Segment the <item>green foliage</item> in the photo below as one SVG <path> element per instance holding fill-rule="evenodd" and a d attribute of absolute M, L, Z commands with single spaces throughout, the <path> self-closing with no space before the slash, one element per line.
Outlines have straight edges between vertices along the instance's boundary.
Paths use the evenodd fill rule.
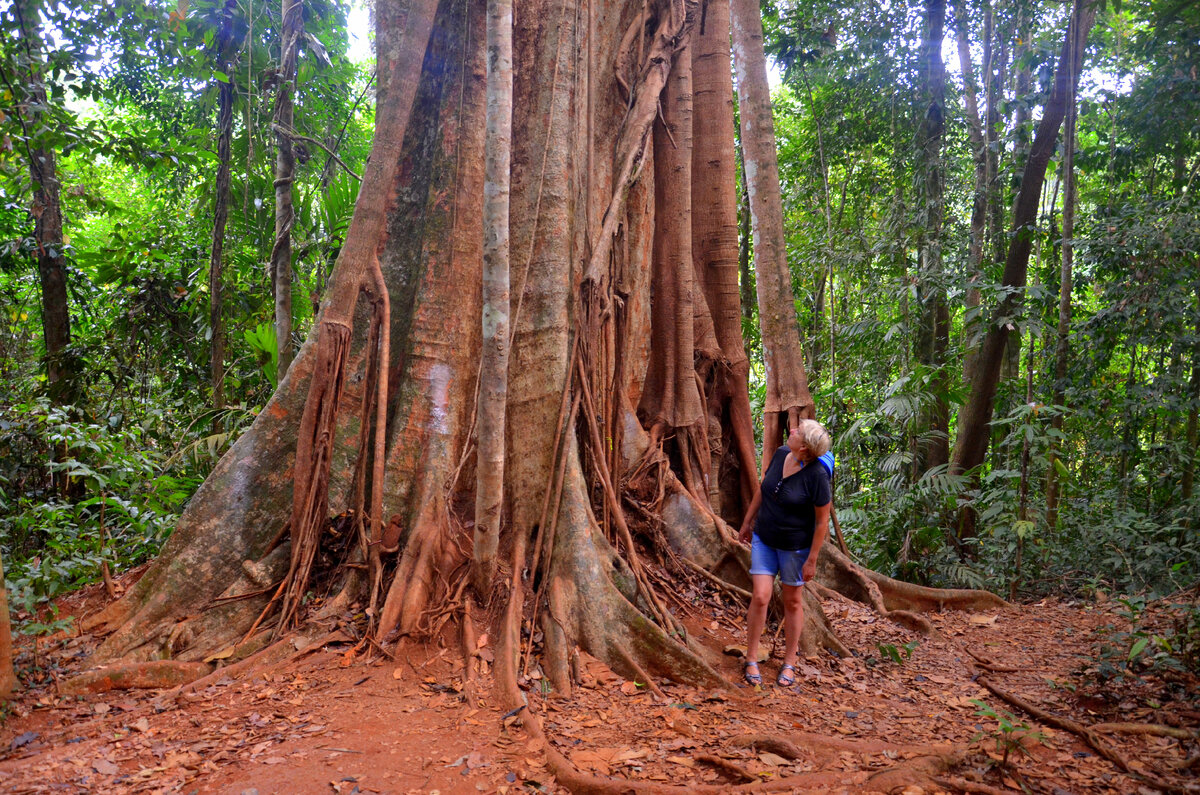
<path fill-rule="evenodd" d="M 1095 649 L 1095 659 L 1084 672 L 1100 682 L 1119 682 L 1152 673 L 1177 672 L 1200 673 L 1200 604 L 1194 599 L 1190 602 L 1179 602 L 1172 599 L 1156 603 L 1142 595 L 1123 596 L 1117 600 L 1122 607 L 1115 612 L 1126 622 L 1120 627 L 1110 625 L 1104 629 L 1104 637 Z"/>
<path fill-rule="evenodd" d="M 886 643 L 876 643 L 876 646 L 880 653 L 881 659 L 886 659 L 897 665 L 901 665 L 908 660 L 919 645 L 919 641 L 914 640 L 900 646 Z"/>
<path fill-rule="evenodd" d="M 981 699 L 971 699 L 971 703 L 975 704 L 977 708 L 976 715 L 996 722 L 996 727 L 978 733 L 973 741 L 989 738 L 994 741 L 996 752 L 1002 756 L 998 763 L 1000 768 L 1007 770 L 1010 764 L 1010 757 L 1013 753 L 1030 755 L 1025 743 L 1031 741 L 1047 745 L 1047 737 L 1043 732 L 1031 730 L 1028 724 L 1021 721 L 1012 713 L 1006 710 L 993 708 Z"/>
<path fill-rule="evenodd" d="M 86 421 L 74 407 L 52 407 L 44 400 L 12 406 L 0 416 L 0 449 L 4 463 L 0 479 L 0 532 L 10 596 L 19 613 L 32 618 L 41 614 L 38 608 L 64 592 L 98 579 L 103 562 L 117 570 L 138 564 L 156 553 L 172 528 L 180 510 L 199 483 L 201 472 L 190 466 L 168 472 L 163 466 L 164 455 L 148 445 L 149 437 L 139 428 L 124 427 L 115 416 L 102 423 Z"/>

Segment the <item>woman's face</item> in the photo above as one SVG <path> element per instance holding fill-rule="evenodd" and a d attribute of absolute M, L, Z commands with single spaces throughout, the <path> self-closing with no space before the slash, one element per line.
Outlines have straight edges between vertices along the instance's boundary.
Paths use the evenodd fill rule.
<path fill-rule="evenodd" d="M 798 428 L 792 428 L 789 432 L 787 438 L 786 443 L 792 452 L 799 460 L 806 461 L 811 458 L 806 445 Z"/>

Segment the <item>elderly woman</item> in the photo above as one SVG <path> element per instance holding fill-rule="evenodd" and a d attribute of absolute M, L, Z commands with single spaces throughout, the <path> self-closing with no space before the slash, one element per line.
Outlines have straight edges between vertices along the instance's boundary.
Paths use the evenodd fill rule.
<path fill-rule="evenodd" d="M 831 500 L 830 474 L 818 459 L 830 449 L 830 437 L 825 428 L 814 420 L 802 420 L 789 433 L 785 445 L 778 448 L 747 511 L 739 536 L 743 543 L 751 544 L 752 598 L 747 615 L 747 645 L 743 676 L 748 684 L 759 685 L 762 679 L 758 664 L 759 646 L 776 575 L 781 578 L 784 612 L 785 648 L 784 661 L 777 678 L 777 685 L 788 687 L 795 682 L 795 667 L 803 621 L 803 584 L 814 576 L 819 552 L 828 535 Z"/>

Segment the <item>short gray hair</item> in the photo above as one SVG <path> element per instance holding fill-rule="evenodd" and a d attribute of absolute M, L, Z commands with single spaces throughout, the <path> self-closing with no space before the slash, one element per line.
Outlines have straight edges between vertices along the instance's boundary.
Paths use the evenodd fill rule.
<path fill-rule="evenodd" d="M 796 426 L 806 447 L 815 457 L 819 457 L 829 451 L 831 446 L 831 439 L 827 430 L 817 420 L 803 419 Z"/>

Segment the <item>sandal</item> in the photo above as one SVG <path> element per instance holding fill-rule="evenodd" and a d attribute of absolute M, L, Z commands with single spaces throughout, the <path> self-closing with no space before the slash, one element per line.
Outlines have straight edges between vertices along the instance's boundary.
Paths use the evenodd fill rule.
<path fill-rule="evenodd" d="M 761 685 L 762 681 L 761 675 L 759 671 L 757 662 L 746 660 L 743 666 L 743 677 L 746 683 L 756 687 Z"/>
<path fill-rule="evenodd" d="M 777 685 L 783 687 L 791 687 L 795 682 L 795 667 L 789 664 L 785 664 L 781 668 L 777 678 Z"/>

